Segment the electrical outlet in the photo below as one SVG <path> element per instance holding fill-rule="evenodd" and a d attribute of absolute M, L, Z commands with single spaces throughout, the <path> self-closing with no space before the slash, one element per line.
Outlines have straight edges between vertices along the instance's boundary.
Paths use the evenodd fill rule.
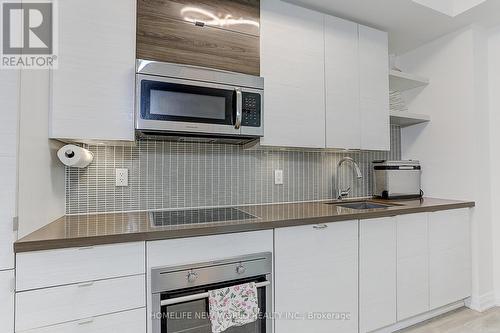
<path fill-rule="evenodd" d="M 128 169 L 124 169 L 118 168 L 116 170 L 115 176 L 116 174 L 115 186 L 120 187 L 124 187 L 128 186 Z"/>
<path fill-rule="evenodd" d="M 275 181 L 275 185 L 283 185 L 284 182 L 283 177 L 283 170 L 275 170 L 274 181 Z"/>

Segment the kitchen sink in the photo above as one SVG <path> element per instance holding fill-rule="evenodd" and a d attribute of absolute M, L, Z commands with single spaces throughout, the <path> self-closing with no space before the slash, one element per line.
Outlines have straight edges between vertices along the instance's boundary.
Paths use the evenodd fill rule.
<path fill-rule="evenodd" d="M 385 209 L 398 205 L 392 204 L 383 204 L 370 201 L 360 201 L 356 202 L 344 202 L 346 203 L 338 202 L 334 202 L 326 203 L 330 205 L 335 205 L 340 207 L 352 209 L 357 210 L 383 209 Z"/>

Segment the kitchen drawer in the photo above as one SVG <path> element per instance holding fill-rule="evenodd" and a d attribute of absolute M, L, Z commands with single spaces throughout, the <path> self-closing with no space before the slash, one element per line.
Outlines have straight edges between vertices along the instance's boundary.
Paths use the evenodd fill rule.
<path fill-rule="evenodd" d="M 106 314 L 145 307 L 145 275 L 137 275 L 128 277 L 78 284 L 21 292 L 16 294 L 16 331 L 20 331 L 32 329 Z"/>
<path fill-rule="evenodd" d="M 20 291 L 97 280 L 145 273 L 145 245 L 143 241 L 134 243 L 120 244 L 90 247 L 20 253 L 16 257 L 16 290 Z"/>
<path fill-rule="evenodd" d="M 25 331 L 27 333 L 107 333 L 111 332 L 128 333 L 146 333 L 146 308 L 142 308 L 129 311 L 121 312 L 103 316 L 93 317 L 77 321 Z"/>

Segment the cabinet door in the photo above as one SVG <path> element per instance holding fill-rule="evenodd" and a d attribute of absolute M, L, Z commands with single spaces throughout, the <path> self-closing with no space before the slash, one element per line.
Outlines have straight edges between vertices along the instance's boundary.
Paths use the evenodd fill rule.
<path fill-rule="evenodd" d="M 260 33 L 259 25 L 260 17 L 260 0 L 218 0 L 204 1 L 182 0 L 140 0 L 138 3 L 138 16 L 144 15 L 149 17 L 154 20 L 160 20 L 164 18 L 168 18 L 191 23 L 193 26 L 195 22 L 202 23 L 204 27 L 213 27 L 218 29 L 256 36 L 258 37 Z M 247 23 L 239 24 L 233 20 L 237 19 Z M 137 20 L 141 21 L 140 16 Z"/>
<path fill-rule="evenodd" d="M 429 215 L 429 239 L 430 261 L 430 307 L 433 309 L 467 298 L 471 295 L 471 281 L 472 275 L 471 260 L 470 225 L 469 209 L 459 209 L 446 211 L 434 212 Z"/>
<path fill-rule="evenodd" d="M 141 0 L 138 4 L 137 58 L 151 60 L 201 66 L 255 75 L 260 75 L 259 50 L 259 1 L 244 1 L 224 0 L 199 2 L 193 7 L 193 1 L 187 0 L 173 1 L 165 0 L 161 1 Z M 223 17 L 235 17 L 246 20 L 253 24 L 238 24 L 221 26 L 224 20 L 207 20 L 208 15 Z M 207 22 L 205 26 L 194 25 L 193 20 Z"/>
<path fill-rule="evenodd" d="M 372 150 L 390 150 L 390 126 L 389 103 L 389 74 L 388 69 L 389 65 L 388 54 L 388 36 L 386 32 L 379 31 L 365 26 L 359 25 L 359 51 L 360 99 L 361 131 L 361 149 Z"/>
<path fill-rule="evenodd" d="M 358 311 L 358 221 L 347 221 L 329 224 L 325 226 L 307 226 L 276 229 L 275 234 L 275 308 L 278 314 L 295 313 L 306 316 L 306 320 L 288 319 L 282 318 L 276 321 L 276 333 L 302 333 L 306 332 L 325 333 L 337 332 L 348 333 L 357 333 Z M 307 315 L 315 313 L 344 313 L 349 316 L 345 320 L 307 319 Z"/>
<path fill-rule="evenodd" d="M 0 274 L 0 321 L 3 333 L 14 333 L 14 270 L 8 271 L 1 271 Z"/>
<path fill-rule="evenodd" d="M 90 0 L 65 0 L 59 2 L 59 68 L 52 71 L 52 100 L 50 138 L 67 139 L 78 141 L 101 140 L 134 140 L 134 122 L 135 58 L 135 23 L 136 19 L 135 0 L 108 1 Z"/>
<path fill-rule="evenodd" d="M 324 18 L 323 14 L 277 0 L 267 0 L 261 2 L 261 74 L 265 79 L 266 90 L 264 116 L 265 137 L 261 139 L 261 145 L 275 146 L 325 148 L 324 56 Z"/>
<path fill-rule="evenodd" d="M 428 213 L 416 214 L 402 215 L 397 217 L 397 317 L 398 321 L 429 311 L 429 262 L 428 239 Z"/>
<path fill-rule="evenodd" d="M 359 105 L 359 76 L 358 41 L 358 24 L 331 16 L 325 16 L 325 63 L 326 107 L 326 148 L 361 149 L 361 137 Z"/>
<path fill-rule="evenodd" d="M 18 133 L 18 116 L 19 106 L 18 102 L 19 96 L 20 72 L 17 70 L 0 70 L 0 100 L 2 104 L 2 117 L 5 117 L 0 123 L 0 171 L 2 175 L 0 178 L 0 270 L 14 269 L 14 262 L 13 243 L 17 234 L 13 231 L 13 219 L 16 214 L 17 180 L 17 155 Z"/>
<path fill-rule="evenodd" d="M 360 231 L 359 235 L 360 249 L 359 257 L 360 263 L 359 287 L 360 301 L 360 333 L 369 332 L 392 324 L 396 322 L 396 218 L 382 218 L 378 219 L 364 220 L 360 221 Z"/>

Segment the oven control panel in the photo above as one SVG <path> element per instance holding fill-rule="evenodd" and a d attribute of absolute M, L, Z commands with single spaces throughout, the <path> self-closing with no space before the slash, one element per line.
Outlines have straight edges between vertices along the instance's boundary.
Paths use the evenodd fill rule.
<path fill-rule="evenodd" d="M 242 122 L 242 126 L 257 127 L 261 127 L 261 95 L 252 93 L 243 93 L 243 97 Z"/>

